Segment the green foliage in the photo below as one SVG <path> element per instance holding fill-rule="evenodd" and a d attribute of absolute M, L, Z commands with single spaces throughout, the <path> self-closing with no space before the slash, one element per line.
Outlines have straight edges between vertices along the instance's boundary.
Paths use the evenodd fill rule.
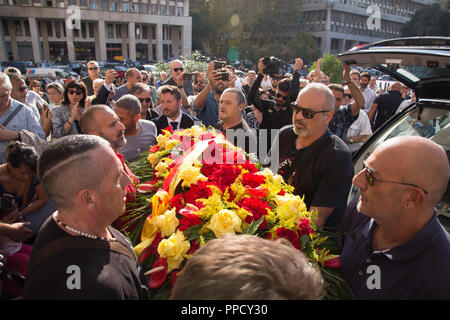
<path fill-rule="evenodd" d="M 410 21 L 403 26 L 401 30 L 402 36 L 450 36 L 450 13 L 448 10 L 449 1 L 441 1 L 442 7 L 437 2 L 432 6 L 427 6 L 417 11 Z M 445 8 L 446 7 L 445 11 L 441 8 Z"/>
<path fill-rule="evenodd" d="M 343 68 L 340 61 L 334 55 L 330 54 L 327 55 L 324 55 L 322 58 L 321 68 L 320 68 L 324 73 L 330 77 L 330 83 L 342 84 L 343 80 Z M 311 71 L 315 69 L 317 64 L 317 60 L 311 67 L 308 71 Z"/>
<path fill-rule="evenodd" d="M 294 52 L 290 60 L 292 60 L 298 57 L 302 58 L 305 65 L 310 63 L 316 60 L 320 57 L 320 50 L 321 49 L 317 48 L 316 42 L 312 35 L 304 31 L 300 31 L 288 42 L 287 47 L 289 48 Z"/>
<path fill-rule="evenodd" d="M 185 72 L 190 73 L 194 72 L 195 71 L 204 72 L 207 70 L 208 64 L 207 62 L 203 61 L 200 60 L 201 54 L 198 50 L 195 50 L 191 55 L 189 58 L 182 56 L 180 56 L 179 60 L 183 62 L 185 70 Z M 165 71 L 170 77 L 170 64 L 169 62 L 159 61 L 156 65 L 156 67 L 161 71 Z"/>

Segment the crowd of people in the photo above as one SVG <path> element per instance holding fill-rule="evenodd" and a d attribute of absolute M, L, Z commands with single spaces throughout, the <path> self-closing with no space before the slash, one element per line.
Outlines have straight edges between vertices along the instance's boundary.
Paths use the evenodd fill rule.
<path fill-rule="evenodd" d="M 110 69 L 101 78 L 98 62 L 89 61 L 87 77 L 65 83 L 58 81 L 49 83 L 27 79 L 16 68 L 7 68 L 0 76 L 0 253 L 6 261 L 7 271 L 26 278 L 24 288 L 9 280 L 4 283 L 4 292 L 11 297 L 22 296 L 27 299 L 68 298 L 145 299 L 147 290 L 144 277 L 126 236 L 119 232 L 127 223 L 124 213 L 126 206 L 133 204 L 139 179 L 127 166 L 157 142 L 157 137 L 164 129 L 181 130 L 199 123 L 224 133 L 230 141 L 249 153 L 277 155 L 277 171 L 304 200 L 308 209 L 318 212 L 317 226 L 343 231 L 342 273 L 357 299 L 450 299 L 450 288 L 440 285 L 450 279 L 450 241 L 447 232 L 440 226 L 433 208 L 445 192 L 448 182 L 448 159 L 441 147 L 425 138 L 415 137 L 394 138 L 378 146 L 365 162 L 362 172 L 353 172 L 352 154 L 390 117 L 414 101 L 414 93 L 399 82 L 393 83 L 386 93 L 380 91 L 371 75 L 343 65 L 343 83 L 330 83 L 330 77 L 320 70 L 321 60 L 305 78 L 301 77 L 302 59 L 296 58 L 292 74 L 269 73 L 262 57 L 255 70 L 249 70 L 244 81 L 238 78 L 232 66 L 211 62 L 205 72 L 194 72 L 196 81 L 186 79 L 183 61 L 170 61 L 170 73 L 156 80 L 151 73 L 133 68 L 126 70 L 124 84 L 116 86 L 117 73 Z M 232 236 L 210 242 L 189 260 L 173 291 L 173 298 L 260 299 L 318 299 L 323 297 L 323 284 L 319 272 L 306 262 L 305 257 L 284 243 Z M 381 267 L 381 285 L 374 290 L 366 285 L 371 274 L 368 270 L 374 263 Z M 352 183 L 358 186 L 361 194 L 347 208 L 347 199 Z M 210 268 L 235 268 L 234 272 L 211 273 L 207 281 L 204 276 Z M 78 271 L 67 266 L 77 266 L 82 270 L 80 278 L 67 278 Z M 219 294 L 213 290 L 219 286 L 228 288 Z M 266 282 L 256 284 L 261 277 L 268 277 Z M 257 268 L 247 266 L 254 259 Z M 430 172 L 426 177 L 415 172 Z M 424 263 L 433 268 L 431 275 Z M 246 139 L 237 139 L 242 132 Z"/>

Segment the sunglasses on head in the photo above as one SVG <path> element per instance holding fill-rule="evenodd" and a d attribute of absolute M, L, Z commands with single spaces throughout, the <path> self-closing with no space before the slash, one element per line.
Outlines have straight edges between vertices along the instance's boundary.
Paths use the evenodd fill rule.
<path fill-rule="evenodd" d="M 80 95 L 84 92 L 81 90 L 69 89 L 68 92 L 69 94 L 73 94 Z"/>
<path fill-rule="evenodd" d="M 184 71 L 184 68 L 180 67 L 181 68 L 176 68 L 172 69 L 175 71 L 173 72 Z"/>
<path fill-rule="evenodd" d="M 150 103 L 151 99 L 152 98 L 139 98 L 139 100 L 141 103 L 145 101 L 145 102 Z"/>
<path fill-rule="evenodd" d="M 398 182 L 387 180 L 382 180 L 374 177 L 374 170 L 373 170 L 368 167 L 367 166 L 365 162 L 363 162 L 364 167 L 363 169 L 365 172 L 367 180 L 369 186 L 373 186 L 373 185 L 375 181 L 382 182 L 397 184 L 402 185 L 410 186 L 415 187 L 420 189 L 426 194 L 428 194 L 428 192 L 424 189 L 417 185 L 413 184 Z"/>
<path fill-rule="evenodd" d="M 281 98 L 285 100 L 285 101 L 289 99 L 289 96 L 281 95 L 280 93 L 276 93 L 275 95 L 277 98 Z"/>
<path fill-rule="evenodd" d="M 319 113 L 326 113 L 331 111 L 329 110 L 325 110 L 315 111 L 308 109 L 302 107 L 295 104 L 291 104 L 291 106 L 293 110 L 294 113 L 299 113 L 301 112 L 303 117 L 307 119 L 313 119 L 316 114 Z"/>

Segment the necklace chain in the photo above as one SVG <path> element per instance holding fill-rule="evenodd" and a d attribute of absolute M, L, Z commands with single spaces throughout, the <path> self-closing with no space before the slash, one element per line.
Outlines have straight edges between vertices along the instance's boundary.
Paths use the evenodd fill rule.
<path fill-rule="evenodd" d="M 53 217 L 57 224 L 58 224 L 67 230 L 80 236 L 95 240 L 95 239 L 99 239 L 105 241 L 116 241 L 116 239 L 114 238 L 107 238 L 91 234 L 80 231 L 69 226 L 60 221 L 57 216 L 57 215 L 56 211 L 53 215 Z"/>

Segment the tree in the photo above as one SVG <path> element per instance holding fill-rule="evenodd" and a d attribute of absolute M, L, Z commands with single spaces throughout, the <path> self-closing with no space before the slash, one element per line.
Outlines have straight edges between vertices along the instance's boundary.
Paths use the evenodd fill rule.
<path fill-rule="evenodd" d="M 320 57 L 320 50 L 321 49 L 317 48 L 316 42 L 312 35 L 304 31 L 300 31 L 288 42 L 287 47 L 293 51 L 293 57 L 288 60 L 292 60 L 298 57 L 302 58 L 305 65 L 309 64 L 316 60 Z"/>
<path fill-rule="evenodd" d="M 330 83 L 342 84 L 343 80 L 343 68 L 341 62 L 332 54 L 327 54 L 322 57 L 321 69 L 324 73 L 330 77 Z M 311 71 L 315 69 L 317 64 L 317 60 L 311 67 L 308 71 Z"/>
<path fill-rule="evenodd" d="M 448 5 L 449 1 L 441 1 L 442 6 L 447 8 L 445 12 L 439 3 L 435 3 L 434 5 L 425 7 L 417 11 L 411 20 L 402 27 L 401 32 L 402 36 L 450 36 L 450 12 L 448 11 Z"/>

